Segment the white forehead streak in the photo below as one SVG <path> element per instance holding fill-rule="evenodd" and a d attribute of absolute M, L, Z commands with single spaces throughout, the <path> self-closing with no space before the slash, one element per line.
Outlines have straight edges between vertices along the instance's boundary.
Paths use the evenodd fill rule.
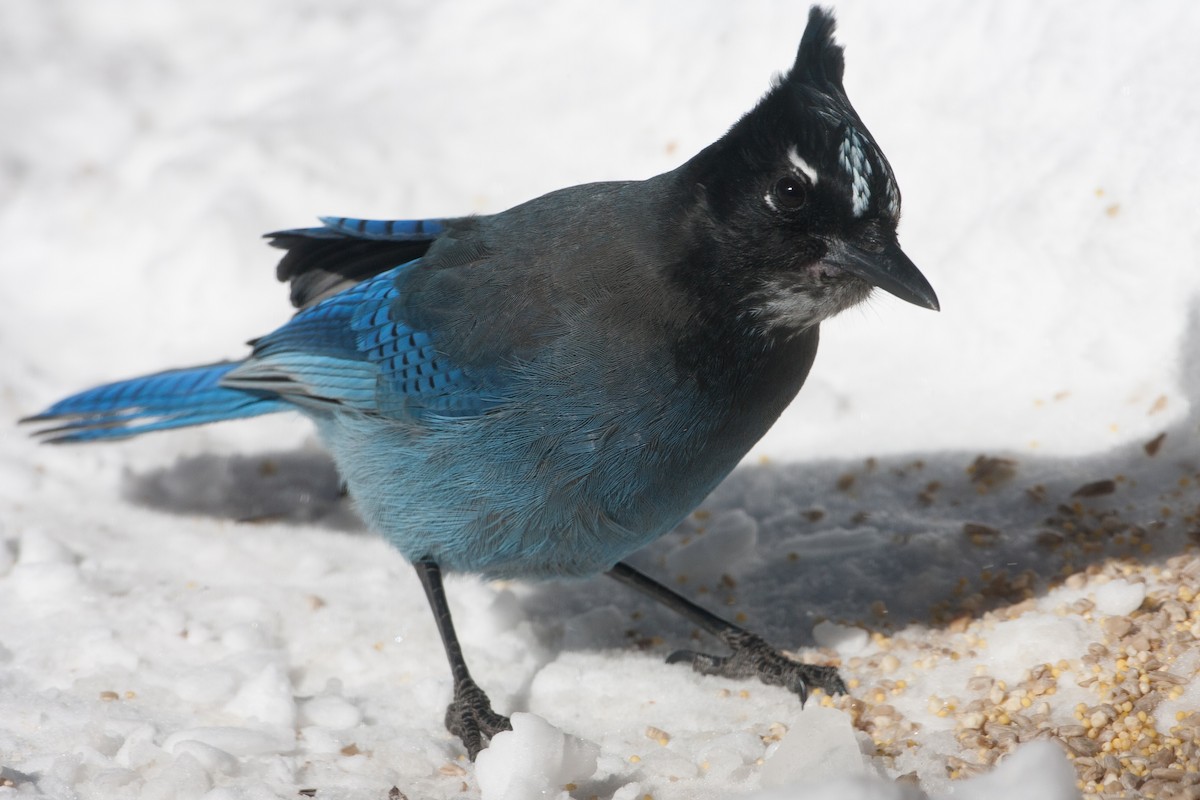
<path fill-rule="evenodd" d="M 789 150 L 787 155 L 790 162 L 808 178 L 810 183 L 815 186 L 818 180 L 818 175 L 814 168 L 799 155 L 796 148 L 792 146 Z"/>
<path fill-rule="evenodd" d="M 863 139 L 852 129 L 848 129 L 839 149 L 839 163 L 851 181 L 852 195 L 852 212 L 855 217 L 863 216 L 870 203 L 870 180 L 873 172 L 871 163 L 866 156 Z"/>

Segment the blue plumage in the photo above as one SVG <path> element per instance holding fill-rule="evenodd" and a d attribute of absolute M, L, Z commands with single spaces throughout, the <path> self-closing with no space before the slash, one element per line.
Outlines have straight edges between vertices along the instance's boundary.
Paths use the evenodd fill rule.
<path fill-rule="evenodd" d="M 237 361 L 169 371 L 97 387 L 63 399 L 36 416 L 26 419 L 31 422 L 57 421 L 61 424 L 39 431 L 47 442 L 62 443 L 119 439 L 150 432 L 271 413 L 286 409 L 287 405 L 270 394 L 235 390 L 221 386 L 220 380 L 237 366 Z"/>
<path fill-rule="evenodd" d="M 327 216 L 319 218 L 326 228 L 344 234 L 369 239 L 406 240 L 432 240 L 444 230 L 442 220 L 434 219 L 399 220 L 369 220 Z"/>
<path fill-rule="evenodd" d="M 834 671 L 791 662 L 759 638 L 704 611 L 620 562 L 675 525 L 736 465 L 799 391 L 816 356 L 819 322 L 860 301 L 876 286 L 929 309 L 938 307 L 933 290 L 895 242 L 900 198 L 889 165 L 843 93 L 841 49 L 832 42 L 833 18 L 814 8 L 793 69 L 726 136 L 671 172 L 642 181 L 599 183 L 562 189 L 492 216 L 389 221 L 323 217 L 323 226 L 269 233 L 270 243 L 287 251 L 277 268 L 299 310 L 289 322 L 256 341 L 246 360 L 161 373 L 85 391 L 53 405 L 33 420 L 62 423 L 41 432 L 51 441 L 99 440 L 290 409 L 314 419 L 365 519 L 419 569 L 455 671 L 455 696 L 446 721 L 474 756 L 486 738 L 508 725 L 470 678 L 456 642 L 440 582 L 441 568 L 506 577 L 580 576 L 604 571 L 682 612 L 732 648 L 728 658 L 685 652 L 696 670 L 733 676 L 755 676 L 806 695 L 808 685 L 844 691 Z"/>

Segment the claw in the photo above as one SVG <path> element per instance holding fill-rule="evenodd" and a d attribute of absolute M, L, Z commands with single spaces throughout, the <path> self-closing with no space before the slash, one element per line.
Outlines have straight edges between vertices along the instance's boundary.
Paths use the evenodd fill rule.
<path fill-rule="evenodd" d="M 512 729 L 510 719 L 494 711 L 487 696 L 474 681 L 469 678 L 455 686 L 455 698 L 447 707 L 445 721 L 446 729 L 461 740 L 472 762 L 490 740 L 498 733 Z"/>
<path fill-rule="evenodd" d="M 803 706 L 808 698 L 810 687 L 820 688 L 830 695 L 845 694 L 847 690 L 836 669 L 832 667 L 806 664 L 792 660 L 757 636 L 747 631 L 729 631 L 721 637 L 733 652 L 728 656 L 719 656 L 688 650 L 675 651 L 667 659 L 668 663 L 688 662 L 698 673 L 739 679 L 756 677 L 765 684 L 781 686 L 796 694 Z"/>

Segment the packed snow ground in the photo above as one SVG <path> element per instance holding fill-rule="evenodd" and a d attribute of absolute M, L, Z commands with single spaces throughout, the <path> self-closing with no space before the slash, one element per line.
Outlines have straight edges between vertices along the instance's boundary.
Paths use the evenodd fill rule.
<path fill-rule="evenodd" d="M 689 627 L 606 580 L 525 585 L 450 579 L 451 602 L 473 672 L 517 728 L 471 765 L 441 724 L 451 682 L 413 571 L 359 524 L 304 421 L 269 418 L 86 448 L 39 448 L 12 427 L 0 439 L 0 797 L 373 797 L 461 797 L 765 798 L 804 797 L 1070 797 L 1077 791 L 1191 797 L 1200 763 L 1198 488 L 1200 220 L 1197 5 L 924 2 L 837 4 L 850 96 L 894 165 L 905 199 L 902 243 L 936 288 L 945 310 L 933 315 L 883 296 L 825 326 L 821 354 L 801 397 L 742 467 L 680 529 L 639 555 L 637 563 L 808 659 L 840 664 L 852 697 L 799 704 L 779 689 L 697 676 L 662 659 L 691 640 Z M 390 218 L 498 210 L 564 184 L 661 173 L 718 137 L 790 63 L 808 11 L 804 3 L 240 2 L 9 0 L 0 14 L 0 423 L 7 425 L 71 391 L 118 377 L 241 355 L 240 343 L 281 323 L 289 311 L 261 232 L 306 224 L 318 213 Z"/>

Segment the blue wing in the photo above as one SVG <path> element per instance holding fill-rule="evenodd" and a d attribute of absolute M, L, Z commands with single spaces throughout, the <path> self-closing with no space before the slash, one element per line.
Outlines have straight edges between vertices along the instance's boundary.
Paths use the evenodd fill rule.
<path fill-rule="evenodd" d="M 270 233 L 272 244 L 289 250 L 280 265 L 280 276 L 292 281 L 293 298 L 302 308 L 290 322 L 257 342 L 250 359 L 158 373 L 89 389 L 61 401 L 26 421 L 58 424 L 38 432 L 46 441 L 69 442 L 122 438 L 148 432 L 281 411 L 293 406 L 326 411 L 339 406 L 392 417 L 461 416 L 480 414 L 498 404 L 501 393 L 440 355 L 431 333 L 395 320 L 400 293 L 395 282 L 446 229 L 442 220 L 387 221 L 323 218 L 324 227 Z"/>
<path fill-rule="evenodd" d="M 475 416 L 497 406 L 504 398 L 493 380 L 484 380 L 453 363 L 436 347 L 436 332 L 418 330 L 397 319 L 398 284 L 405 270 L 412 269 L 419 260 L 380 273 L 298 312 L 289 323 L 255 342 L 253 356 L 222 379 L 221 385 L 247 391 L 272 391 L 290 402 L 315 410 L 332 410 L 338 406 L 391 417 Z"/>

